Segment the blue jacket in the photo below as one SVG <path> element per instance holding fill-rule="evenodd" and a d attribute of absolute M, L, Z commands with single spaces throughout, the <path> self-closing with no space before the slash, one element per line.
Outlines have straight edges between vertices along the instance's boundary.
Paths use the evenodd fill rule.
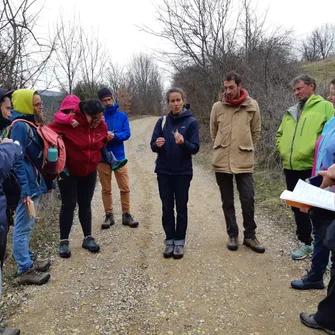
<path fill-rule="evenodd" d="M 43 177 L 39 170 L 42 166 L 43 160 L 43 146 L 39 141 L 39 137 L 36 130 L 23 122 L 17 122 L 12 128 L 10 138 L 19 142 L 22 147 L 22 154 L 14 165 L 14 170 L 20 182 L 21 188 L 21 198 L 40 196 L 47 192 L 47 187 Z M 28 115 L 20 113 L 12 109 L 12 121 L 18 118 L 24 118 L 30 121 L 33 121 L 34 117 L 33 115 Z"/>
<path fill-rule="evenodd" d="M 129 124 L 128 117 L 126 113 L 118 110 L 119 104 L 115 104 L 111 107 L 106 107 L 104 117 L 109 131 L 113 132 L 115 136 L 112 140 L 108 142 L 107 147 L 106 147 L 108 151 L 112 151 L 116 158 L 116 159 L 120 160 L 125 158 L 124 141 L 128 140 L 131 137 Z"/>
<path fill-rule="evenodd" d="M 181 114 L 174 116 L 171 112 L 166 116 L 166 120 L 163 129 L 162 128 L 163 117 L 158 120 L 154 129 L 150 144 L 153 151 L 158 153 L 155 171 L 158 174 L 181 175 L 193 175 L 192 160 L 192 155 L 197 153 L 199 150 L 199 141 L 198 124 L 196 120 L 188 110 L 185 109 Z M 174 132 L 177 130 L 184 138 L 184 142 L 181 146 L 175 143 Z M 159 148 L 156 145 L 156 139 L 159 137 L 165 137 L 165 144 Z"/>
<path fill-rule="evenodd" d="M 4 193 L 2 184 L 7 175 L 10 171 L 14 163 L 19 157 L 22 151 L 21 146 L 13 143 L 4 143 L 0 145 L 0 236 L 7 232 L 4 231 L 5 223 L 7 218 L 6 213 L 6 209 L 7 205 L 6 201 L 6 197 Z"/>

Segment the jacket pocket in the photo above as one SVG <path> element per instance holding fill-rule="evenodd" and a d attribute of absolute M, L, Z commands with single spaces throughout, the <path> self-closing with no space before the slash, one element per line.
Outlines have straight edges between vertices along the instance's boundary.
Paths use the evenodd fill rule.
<path fill-rule="evenodd" d="M 229 154 L 228 145 L 224 146 L 218 146 L 214 147 L 212 159 L 212 164 L 214 168 L 226 168 L 228 165 Z"/>
<path fill-rule="evenodd" d="M 237 161 L 235 164 L 238 168 L 243 169 L 249 169 L 253 168 L 254 164 L 254 150 L 253 146 L 245 146 L 239 145 L 239 148 L 237 156 Z"/>

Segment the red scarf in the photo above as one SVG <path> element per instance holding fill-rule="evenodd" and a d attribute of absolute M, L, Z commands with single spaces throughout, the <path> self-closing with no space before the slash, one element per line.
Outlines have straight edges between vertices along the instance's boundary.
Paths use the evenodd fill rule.
<path fill-rule="evenodd" d="M 240 97 L 237 99 L 235 99 L 231 100 L 226 97 L 228 96 L 225 96 L 225 98 L 226 102 L 227 102 L 232 105 L 237 106 L 241 104 L 246 100 L 247 94 L 245 90 L 243 89 L 241 89 L 240 92 Z"/>

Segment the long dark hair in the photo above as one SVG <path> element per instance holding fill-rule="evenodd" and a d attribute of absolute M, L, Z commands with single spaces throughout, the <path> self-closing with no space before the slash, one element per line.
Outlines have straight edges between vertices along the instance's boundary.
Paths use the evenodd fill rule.
<path fill-rule="evenodd" d="M 93 99 L 85 101 L 79 103 L 79 107 L 81 112 L 86 115 L 91 116 L 93 116 L 100 113 L 104 113 L 105 109 L 105 108 L 100 100 L 96 99 Z"/>

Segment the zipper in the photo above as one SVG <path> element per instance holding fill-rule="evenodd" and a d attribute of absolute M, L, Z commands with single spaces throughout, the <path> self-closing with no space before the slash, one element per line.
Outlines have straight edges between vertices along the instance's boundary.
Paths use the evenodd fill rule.
<path fill-rule="evenodd" d="M 302 135 L 302 134 L 306 121 L 306 116 L 303 122 L 302 128 L 300 134 L 301 137 Z"/>
<path fill-rule="evenodd" d="M 89 129 L 89 135 L 88 133 L 89 139 L 89 144 L 88 157 L 87 168 L 86 173 L 86 177 L 88 174 L 89 168 L 89 164 L 91 156 L 91 150 L 92 142 L 91 133 L 92 129 L 90 127 Z"/>
<path fill-rule="evenodd" d="M 291 170 L 293 170 L 292 163 L 292 158 L 293 150 L 294 142 L 296 135 L 298 124 L 298 122 L 296 122 L 295 130 L 294 133 L 292 141 L 290 156 L 290 164 Z"/>

